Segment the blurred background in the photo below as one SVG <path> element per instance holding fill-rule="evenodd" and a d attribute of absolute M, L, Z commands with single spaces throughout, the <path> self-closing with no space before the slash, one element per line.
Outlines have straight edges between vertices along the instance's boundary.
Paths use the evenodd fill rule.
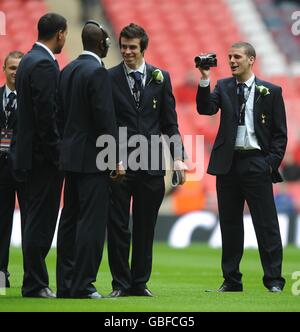
<path fill-rule="evenodd" d="M 108 69 L 121 61 L 117 42 L 119 32 L 125 25 L 134 22 L 144 27 L 149 35 L 150 41 L 145 57 L 146 61 L 170 72 L 174 92 L 176 99 L 181 135 L 204 135 L 204 162 L 206 170 L 210 152 L 219 123 L 219 116 L 210 117 L 197 115 L 195 99 L 200 74 L 194 65 L 194 57 L 200 53 L 215 52 L 218 59 L 218 67 L 211 70 L 212 86 L 221 78 L 231 76 L 227 60 L 227 52 L 232 43 L 243 40 L 252 43 L 258 54 L 254 70 L 258 77 L 282 86 L 288 120 L 289 138 L 287 152 L 281 170 L 286 181 L 282 184 L 276 184 L 274 188 L 278 212 L 285 216 L 281 220 L 286 233 L 286 242 L 296 243 L 300 247 L 300 159 L 300 62 L 300 0 L 136 0 L 0 0 L 0 59 L 1 67 L 6 54 L 13 50 L 28 51 L 37 37 L 36 27 L 38 19 L 48 11 L 60 13 L 68 19 L 68 31 L 67 41 L 62 54 L 57 56 L 61 69 L 82 51 L 80 34 L 84 22 L 89 19 L 96 19 L 109 31 L 113 41 L 108 56 L 104 61 Z M 191 227 L 202 227 L 202 232 L 194 233 L 192 240 L 203 239 L 209 241 L 217 224 L 217 204 L 215 186 L 215 177 L 205 174 L 201 181 L 189 181 L 183 186 L 174 190 L 169 187 L 161 210 L 156 235 L 158 240 L 170 239 L 175 224 L 178 220 Z M 187 147 L 187 154 L 194 157 L 193 147 Z M 4 77 L 1 69 L 0 74 L 0 83 L 4 84 Z M 208 220 L 202 223 L 194 220 Z"/>

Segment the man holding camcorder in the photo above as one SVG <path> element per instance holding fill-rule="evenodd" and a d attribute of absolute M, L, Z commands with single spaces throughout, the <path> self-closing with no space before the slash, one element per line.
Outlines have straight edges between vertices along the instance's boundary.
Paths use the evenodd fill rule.
<path fill-rule="evenodd" d="M 202 74 L 196 98 L 197 104 L 197 110 L 199 114 L 212 115 L 221 110 L 221 117 L 219 130 L 212 151 L 207 173 L 217 176 L 216 183 L 220 223 L 222 238 L 222 267 L 224 282 L 217 292 L 243 291 L 242 276 L 239 270 L 239 265 L 242 257 L 244 242 L 243 213 L 245 201 L 248 204 L 256 233 L 261 261 L 264 271 L 263 284 L 272 292 L 282 292 L 285 282 L 281 274 L 282 262 L 282 246 L 276 208 L 274 202 L 272 183 L 283 181 L 278 171 L 285 152 L 287 141 L 287 133 L 285 109 L 282 94 L 282 89 L 268 82 L 259 80 L 254 74 L 252 70 L 256 57 L 255 49 L 248 43 L 243 42 L 233 44 L 228 53 L 228 59 L 233 77 L 223 79 L 218 81 L 214 90 L 210 93 L 210 75 L 209 67 L 216 66 L 216 59 L 212 55 L 195 58 L 196 65 Z"/>

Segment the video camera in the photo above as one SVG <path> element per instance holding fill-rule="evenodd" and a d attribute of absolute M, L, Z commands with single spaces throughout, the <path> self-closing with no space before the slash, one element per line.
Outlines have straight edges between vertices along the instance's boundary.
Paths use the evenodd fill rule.
<path fill-rule="evenodd" d="M 207 70 L 211 67 L 217 67 L 217 61 L 216 54 L 212 53 L 210 53 L 208 54 L 196 56 L 194 60 L 197 68 L 199 67 L 204 69 Z"/>

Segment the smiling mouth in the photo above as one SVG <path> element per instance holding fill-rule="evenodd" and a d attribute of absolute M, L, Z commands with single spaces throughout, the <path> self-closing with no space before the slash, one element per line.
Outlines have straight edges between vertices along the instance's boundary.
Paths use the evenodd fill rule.
<path fill-rule="evenodd" d="M 231 66 L 231 70 L 233 71 L 239 68 L 237 67 L 239 66 Z"/>

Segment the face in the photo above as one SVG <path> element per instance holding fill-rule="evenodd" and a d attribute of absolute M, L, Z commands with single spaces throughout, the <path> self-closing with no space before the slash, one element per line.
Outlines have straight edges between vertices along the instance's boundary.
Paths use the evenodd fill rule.
<path fill-rule="evenodd" d="M 16 75 L 17 70 L 20 62 L 21 61 L 20 57 L 19 59 L 11 57 L 9 57 L 6 62 L 6 63 L 3 67 L 4 75 L 5 73 L 6 81 L 7 85 L 11 88 L 13 88 L 15 87 Z"/>
<path fill-rule="evenodd" d="M 228 59 L 231 70 L 233 76 L 244 79 L 246 78 L 252 74 L 252 67 L 255 60 L 254 56 L 249 57 L 245 52 L 245 48 L 231 48 L 228 53 Z"/>
<path fill-rule="evenodd" d="M 121 37 L 120 46 L 121 54 L 126 65 L 127 64 L 131 69 L 136 69 L 143 63 L 144 55 L 141 51 L 140 43 L 140 39 L 138 38 L 129 39 Z"/>
<path fill-rule="evenodd" d="M 55 51 L 54 49 L 54 54 L 58 54 L 61 53 L 62 49 L 64 46 L 66 40 L 66 36 L 67 36 L 68 31 L 67 29 L 64 31 L 60 31 L 57 33 L 57 37 L 56 42 L 57 40 Z"/>

